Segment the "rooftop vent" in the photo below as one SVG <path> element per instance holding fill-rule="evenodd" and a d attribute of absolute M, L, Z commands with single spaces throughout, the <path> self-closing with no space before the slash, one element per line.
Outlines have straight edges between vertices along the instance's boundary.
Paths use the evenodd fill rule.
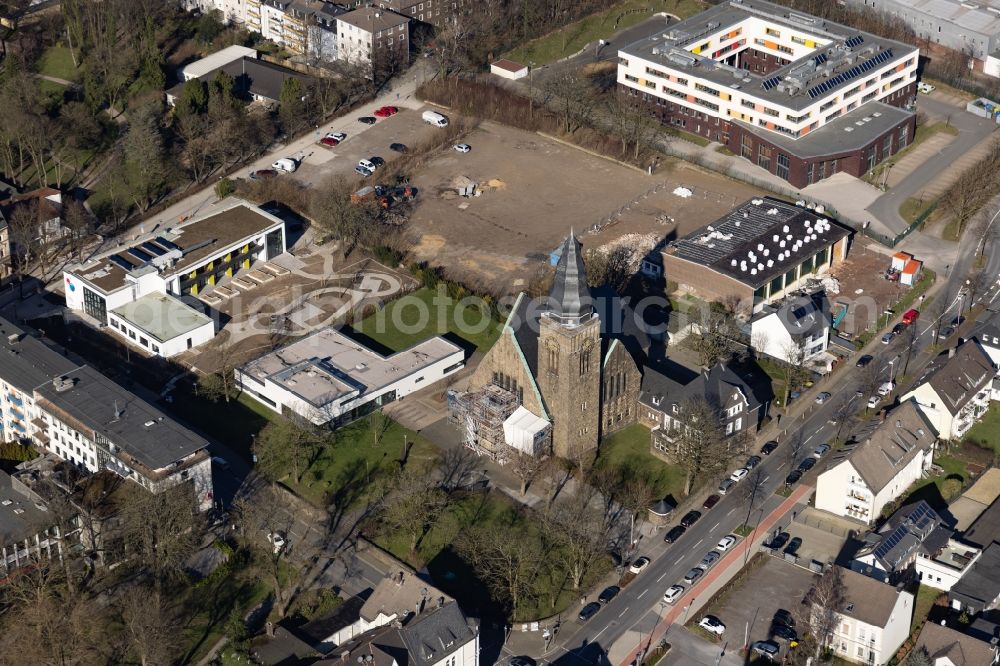
<path fill-rule="evenodd" d="M 73 378 L 63 377 L 57 377 L 53 379 L 53 388 L 58 394 L 72 389 L 75 384 L 75 380 Z"/>
<path fill-rule="evenodd" d="M 20 335 L 16 333 L 7 336 L 8 343 L 12 345 L 17 344 L 20 340 Z"/>

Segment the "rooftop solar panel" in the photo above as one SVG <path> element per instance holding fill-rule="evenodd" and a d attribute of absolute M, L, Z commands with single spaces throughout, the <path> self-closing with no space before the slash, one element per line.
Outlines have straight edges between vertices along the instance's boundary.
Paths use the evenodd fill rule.
<path fill-rule="evenodd" d="M 154 255 L 159 256 L 166 254 L 166 250 L 155 244 L 147 241 L 142 243 L 141 246 L 144 250 Z"/>
<path fill-rule="evenodd" d="M 127 252 L 141 261 L 141 262 L 146 263 L 152 260 L 152 256 L 148 253 L 136 247 L 132 247 Z"/>
<path fill-rule="evenodd" d="M 133 264 L 124 258 L 118 255 L 110 255 L 109 260 L 125 270 L 130 271 L 136 267 Z"/>

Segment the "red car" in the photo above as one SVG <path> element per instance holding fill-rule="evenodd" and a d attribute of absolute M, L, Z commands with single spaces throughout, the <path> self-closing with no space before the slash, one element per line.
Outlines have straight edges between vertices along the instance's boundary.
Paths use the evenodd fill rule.
<path fill-rule="evenodd" d="M 908 326 L 914 323 L 919 317 L 920 312 L 915 309 L 910 309 L 905 312 L 902 317 L 902 323 Z"/>
<path fill-rule="evenodd" d="M 337 139 L 330 137 L 325 137 L 319 140 L 320 145 L 327 147 L 335 147 L 340 143 Z"/>
<path fill-rule="evenodd" d="M 398 108 L 393 106 L 384 106 L 374 111 L 373 115 L 380 118 L 385 118 L 393 115 L 398 113 Z"/>

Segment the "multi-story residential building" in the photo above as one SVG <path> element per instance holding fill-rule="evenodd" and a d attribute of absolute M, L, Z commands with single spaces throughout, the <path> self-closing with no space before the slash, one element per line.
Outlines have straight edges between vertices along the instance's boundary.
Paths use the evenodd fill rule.
<path fill-rule="evenodd" d="M 184 10 L 191 11 L 198 11 L 204 13 L 215 11 L 219 12 L 219 17 L 222 22 L 231 25 L 241 25 L 246 24 L 248 0 L 183 0 Z"/>
<path fill-rule="evenodd" d="M 8 225 L 4 219 L 0 216 L 0 283 L 12 274 L 12 249 Z"/>
<path fill-rule="evenodd" d="M 43 247 L 54 241 L 64 238 L 68 233 L 62 223 L 63 206 L 62 201 L 62 193 L 57 189 L 45 187 L 22 194 L 0 201 L 0 224 L 4 224 L 7 230 L 8 253 L 24 255 L 30 253 L 36 253 Z M 19 209 L 30 212 L 32 228 L 25 230 L 12 230 L 11 225 Z M 15 231 L 17 237 L 12 240 L 10 233 Z"/>
<path fill-rule="evenodd" d="M 810 364 L 828 349 L 831 325 L 829 306 L 824 293 L 820 292 L 807 296 L 792 296 L 778 303 L 765 305 L 749 322 L 749 336 L 752 348 L 761 353 L 794 364 Z"/>
<path fill-rule="evenodd" d="M 895 655 L 896 651 L 908 637 L 913 613 L 913 594 L 897 587 L 882 583 L 848 569 L 841 568 L 844 600 L 843 608 L 837 609 L 838 622 L 829 639 L 829 646 L 837 656 L 853 663 L 881 666 L 888 663 Z"/>
<path fill-rule="evenodd" d="M 366 347 L 330 326 L 250 362 L 236 371 L 236 381 L 251 397 L 280 413 L 294 413 L 316 425 L 342 425 L 420 389 L 430 386 L 464 367 L 464 350 L 442 337 L 435 337 L 393 354 L 384 356 Z"/>
<path fill-rule="evenodd" d="M 48 510 L 44 500 L 19 480 L 0 470 L 0 575 L 5 577 L 17 570 L 43 559 L 62 560 L 64 549 L 62 527 Z"/>
<path fill-rule="evenodd" d="M 154 493 L 190 480 L 200 503 L 205 508 L 211 505 L 213 493 L 208 442 L 181 426 L 152 406 L 87 366 L 79 366 L 7 321 L 0 319 L 0 385 L 3 389 L 4 440 L 30 443 L 88 473 L 110 470 Z"/>
<path fill-rule="evenodd" d="M 826 469 L 817 477 L 815 505 L 818 509 L 871 524 L 879 517 L 884 507 L 902 494 L 929 469 L 932 463 L 936 434 L 930 422 L 913 402 L 905 402 L 894 410 L 868 434 L 838 450 L 829 460 Z"/>
<path fill-rule="evenodd" d="M 757 313 L 767 304 L 777 301 L 847 258 L 851 231 L 826 217 L 820 212 L 768 197 L 747 201 L 714 222 L 669 243 L 662 253 L 665 279 L 677 284 L 679 290 L 692 293 L 707 301 L 718 302 L 733 300 L 740 303 L 740 307 Z"/>
<path fill-rule="evenodd" d="M 918 58 L 918 48 L 816 18 L 763 0 L 727 0 L 653 35 L 619 50 L 618 84 L 624 92 L 642 97 L 662 121 L 726 145 L 731 151 L 800 188 L 839 172 L 861 176 L 912 142 L 916 116 L 904 108 L 915 99 Z"/>
<path fill-rule="evenodd" d="M 1000 662 L 1000 652 L 997 645 L 960 632 L 952 628 L 930 621 L 924 623 L 916 642 L 914 652 L 925 651 L 929 657 L 931 666 L 993 666 Z"/>
<path fill-rule="evenodd" d="M 933 426 L 941 439 L 950 440 L 962 438 L 985 413 L 990 404 L 996 371 L 989 357 L 976 340 L 970 340 L 939 355 L 928 367 L 915 384 L 913 389 L 901 397 L 901 401 L 913 401 Z"/>
<path fill-rule="evenodd" d="M 901 582 L 913 572 L 921 584 L 943 590 L 950 590 L 979 558 L 982 550 L 959 541 L 937 513 L 924 500 L 904 507 L 893 514 L 879 530 L 865 535 L 862 546 L 851 563 L 852 570 L 894 584 Z"/>
<path fill-rule="evenodd" d="M 718 414 L 720 429 L 729 437 L 738 440 L 740 435 L 752 435 L 757 432 L 768 405 L 758 399 L 751 387 L 730 368 L 721 362 L 704 370 L 685 384 L 651 368 L 644 369 L 639 400 L 639 421 L 651 427 L 651 451 L 653 455 L 672 463 L 687 454 L 683 447 L 684 438 L 679 436 L 684 429 L 699 427 L 691 423 L 684 411 L 692 401 L 703 401 Z"/>
<path fill-rule="evenodd" d="M 337 16 L 338 58 L 356 64 L 373 67 L 397 66 L 407 63 L 409 55 L 409 17 L 376 7 L 362 7 Z"/>
<path fill-rule="evenodd" d="M 181 300 L 182 296 L 202 296 L 220 281 L 231 278 L 257 261 L 266 261 L 284 252 L 286 248 L 285 226 L 281 219 L 248 202 L 237 199 L 223 204 L 215 212 L 141 236 L 125 249 L 118 248 L 80 266 L 74 266 L 64 272 L 64 286 L 67 307 L 126 343 L 152 355 L 169 357 L 210 340 L 215 332 L 215 322 Z"/>
<path fill-rule="evenodd" d="M 378 0 L 376 4 L 383 9 L 388 9 L 400 14 L 407 16 L 416 21 L 427 23 L 439 28 L 454 20 L 458 12 L 462 11 L 464 4 L 464 0 Z"/>

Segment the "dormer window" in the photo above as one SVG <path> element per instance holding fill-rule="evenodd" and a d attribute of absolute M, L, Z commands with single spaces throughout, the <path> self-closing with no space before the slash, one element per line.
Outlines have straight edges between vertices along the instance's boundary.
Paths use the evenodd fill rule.
<path fill-rule="evenodd" d="M 653 396 L 652 401 L 654 405 L 654 406 L 658 406 L 661 404 L 662 400 L 662 396 Z"/>
<path fill-rule="evenodd" d="M 678 406 L 677 404 L 673 404 L 672 407 L 672 413 L 677 414 L 678 412 Z"/>

